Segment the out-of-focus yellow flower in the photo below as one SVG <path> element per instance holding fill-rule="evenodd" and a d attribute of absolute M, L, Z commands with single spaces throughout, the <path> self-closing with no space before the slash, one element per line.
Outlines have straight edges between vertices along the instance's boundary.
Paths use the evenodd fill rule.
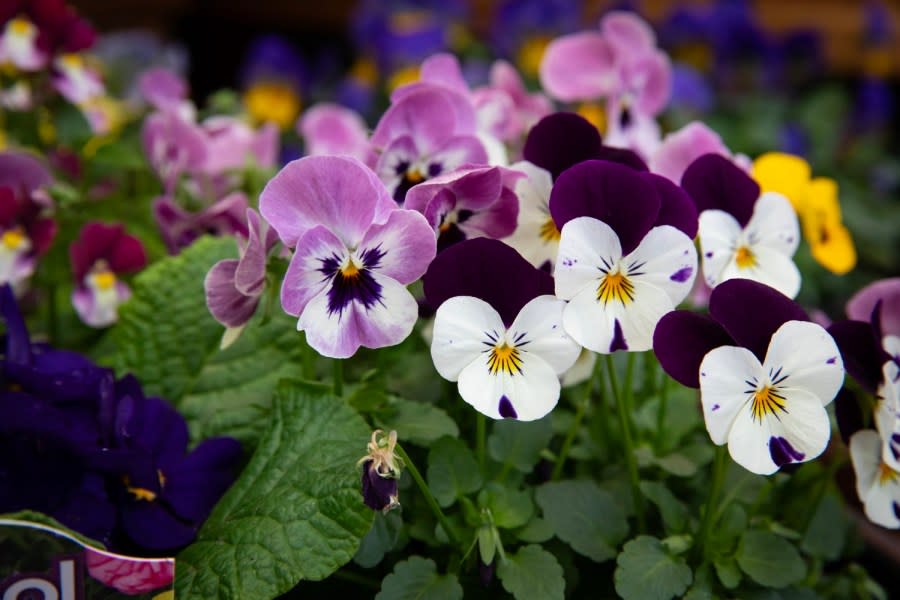
<path fill-rule="evenodd" d="M 389 92 L 392 92 L 399 87 L 418 81 L 420 76 L 418 65 L 410 65 L 399 69 L 392 74 L 388 80 L 387 85 Z"/>
<path fill-rule="evenodd" d="M 763 192 L 777 192 L 787 197 L 797 212 L 802 224 L 803 234 L 810 246 L 813 258 L 831 272 L 841 275 L 853 269 L 857 259 L 855 248 L 851 235 L 843 224 L 838 196 L 838 186 L 834 180 L 822 177 L 812 178 L 810 165 L 801 158 L 793 155 L 773 152 L 762 155 L 753 163 L 753 177 L 759 184 Z"/>
<path fill-rule="evenodd" d="M 275 122 L 281 129 L 287 129 L 293 126 L 301 110 L 301 99 L 298 92 L 290 84 L 276 81 L 259 81 L 248 88 L 244 94 L 243 101 L 248 114 L 255 123 Z"/>
<path fill-rule="evenodd" d="M 5 131 L 1 130 L 0 131 L 0 151 L 1 151 L 5 150 L 7 146 L 6 137 Z"/>
<path fill-rule="evenodd" d="M 598 103 L 582 103 L 577 108 L 576 112 L 596 127 L 601 134 L 605 134 L 607 126 L 607 118 L 604 106 Z"/>
<path fill-rule="evenodd" d="M 526 39 L 522 44 L 519 49 L 517 57 L 517 63 L 524 76 L 537 79 L 540 66 L 544 53 L 552 38 L 547 35 L 536 35 Z"/>
<path fill-rule="evenodd" d="M 350 70 L 349 75 L 354 80 L 371 85 L 375 85 L 378 80 L 378 69 L 376 63 L 370 58 L 362 57 L 355 62 Z"/>

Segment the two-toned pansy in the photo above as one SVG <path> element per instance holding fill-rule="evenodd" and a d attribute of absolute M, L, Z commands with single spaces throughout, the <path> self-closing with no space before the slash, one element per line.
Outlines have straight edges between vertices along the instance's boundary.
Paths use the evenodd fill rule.
<path fill-rule="evenodd" d="M 883 527 L 894 529 L 900 528 L 900 477 L 900 473 L 884 461 L 884 451 L 882 439 L 878 432 L 871 430 L 860 430 L 851 437 L 849 447 L 851 460 L 856 477 L 856 488 L 858 496 L 863 503 L 865 513 L 868 519 Z"/>
<path fill-rule="evenodd" d="M 76 53 L 59 54 L 53 61 L 54 71 L 53 84 L 59 93 L 70 102 L 77 105 L 87 104 L 105 94 L 105 87 L 98 72 L 86 64 L 84 56 Z"/>
<path fill-rule="evenodd" d="M 754 161 L 752 169 L 753 176 L 764 192 L 778 192 L 790 200 L 802 223 L 804 237 L 809 244 L 814 259 L 831 272 L 840 275 L 851 271 L 856 263 L 856 250 L 850 233 L 842 222 L 837 183 L 833 179 L 822 177 L 812 178 L 810 165 L 801 158 L 793 155 L 773 152 L 762 155 Z"/>
<path fill-rule="evenodd" d="M 811 460 L 824 452 L 832 432 L 826 407 L 840 390 L 844 376 L 843 363 L 837 345 L 825 329 L 809 321 L 805 312 L 794 302 L 776 290 L 752 280 L 734 279 L 723 283 L 712 291 L 709 304 L 710 316 L 684 311 L 674 311 L 661 319 L 654 333 L 653 348 L 664 370 L 676 380 L 689 387 L 699 387 L 705 423 L 712 441 L 719 446 L 727 443 L 730 456 L 747 470 L 759 474 L 772 474 L 786 464 Z"/>
<path fill-rule="evenodd" d="M 405 208 L 421 212 L 437 233 L 439 251 L 464 239 L 482 236 L 500 239 L 512 234 L 516 227 L 519 205 L 514 189 L 517 181 L 523 177 L 521 172 L 507 168 L 486 166 L 480 167 L 471 166 L 460 168 L 444 175 L 440 175 L 412 188 L 407 194 Z"/>
<path fill-rule="evenodd" d="M 611 353 L 618 350 L 637 351 L 649 349 L 656 322 L 681 302 L 690 291 L 696 274 L 697 258 L 692 239 L 696 231 L 696 213 L 690 199 L 682 190 L 661 176 L 639 172 L 622 165 L 605 161 L 585 161 L 563 172 L 555 182 L 548 207 L 561 234 L 554 273 L 556 295 L 567 301 L 563 321 L 567 333 L 581 345 L 596 352 Z"/>
<path fill-rule="evenodd" d="M 424 273 L 436 252 L 435 232 L 420 213 L 398 208 L 385 186 L 371 170 L 353 157 L 312 156 L 289 163 L 267 184 L 260 197 L 260 212 L 276 231 L 285 245 L 295 250 L 282 285 L 281 300 L 284 311 L 298 318 L 298 329 L 306 332 L 307 342 L 322 355 L 337 358 L 351 357 L 360 347 L 377 348 L 398 344 L 411 333 L 418 314 L 417 303 L 405 286 L 415 281 Z"/>
<path fill-rule="evenodd" d="M 760 193 L 760 188 L 745 172 L 728 159 L 718 154 L 707 154 L 694 161 L 683 174 L 682 185 L 695 201 L 700 216 L 699 233 L 703 272 L 706 283 L 712 288 L 731 278 L 751 279 L 766 284 L 793 298 L 799 292 L 801 280 L 800 272 L 791 258 L 799 245 L 799 227 L 796 215 L 789 202 L 783 195 L 773 192 Z"/>
<path fill-rule="evenodd" d="M 538 419 L 549 413 L 558 402 L 560 391 L 559 377 L 575 363 L 581 349 L 565 331 L 562 322 L 565 303 L 552 295 L 552 279 L 546 272 L 536 269 L 510 247 L 497 240 L 478 238 L 457 244 L 438 255 L 424 277 L 424 289 L 428 303 L 438 307 L 435 317 L 431 354 L 438 373 L 447 380 L 458 382 L 459 395 L 478 411 L 494 419 L 508 418 L 528 421 Z"/>
<path fill-rule="evenodd" d="M 72 302 L 80 318 L 88 325 L 94 327 L 107 327 L 118 319 L 118 307 L 130 297 L 130 289 L 118 276 L 142 269 L 146 263 L 144 248 L 138 239 L 126 233 L 122 225 L 110 225 L 98 222 L 90 222 L 83 227 L 78 238 L 68 247 L 76 285 L 72 295 Z"/>
<path fill-rule="evenodd" d="M 48 57 L 45 51 L 38 45 L 39 28 L 23 14 L 8 21 L 0 34 L 0 66 L 9 66 L 17 70 L 28 72 L 42 70 L 48 62 Z"/>

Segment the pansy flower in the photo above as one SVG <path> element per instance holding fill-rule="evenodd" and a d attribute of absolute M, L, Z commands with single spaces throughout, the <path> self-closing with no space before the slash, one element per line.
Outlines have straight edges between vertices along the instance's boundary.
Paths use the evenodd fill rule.
<path fill-rule="evenodd" d="M 301 94 L 306 76 L 306 68 L 295 48 L 284 38 L 274 35 L 266 35 L 255 40 L 248 51 L 241 69 L 244 106 L 253 121 L 259 123 L 273 123 L 284 131 L 293 126 L 301 108 L 302 100 Z"/>
<path fill-rule="evenodd" d="M 710 153 L 701 157 L 692 163 L 684 173 L 682 185 L 694 200 L 700 213 L 699 236 L 704 277 L 708 285 L 713 288 L 728 279 L 737 278 L 751 279 L 768 285 L 793 298 L 800 291 L 801 275 L 792 258 L 799 244 L 799 227 L 796 216 L 788 200 L 779 193 L 771 192 L 760 193 L 760 187 L 742 170 L 725 157 Z"/>
<path fill-rule="evenodd" d="M 666 177 L 676 183 L 680 183 L 687 168 L 697 159 L 706 154 L 717 154 L 730 159 L 738 166 L 745 170 L 750 168 L 750 159 L 744 155 L 733 155 L 716 132 L 700 121 L 693 121 L 679 129 L 668 134 L 664 137 L 660 146 L 650 158 L 649 164 L 652 171 Z"/>
<path fill-rule="evenodd" d="M 368 141 L 367 125 L 360 114 L 346 107 L 330 103 L 319 103 L 307 109 L 297 123 L 297 133 L 303 138 L 307 155 L 335 155 L 346 154 L 368 164 L 375 164 L 375 159 Z"/>
<path fill-rule="evenodd" d="M 722 283 L 712 291 L 709 305 L 710 317 L 686 311 L 674 311 L 661 319 L 654 333 L 653 347 L 663 369 L 677 381 L 690 387 L 699 387 L 705 423 L 712 440 L 717 446 L 727 443 L 730 456 L 747 470 L 759 474 L 772 474 L 786 464 L 811 460 L 823 452 L 830 438 L 831 428 L 826 407 L 842 387 L 844 375 L 841 353 L 832 337 L 819 325 L 809 322 L 807 315 L 798 305 L 776 290 L 752 280 L 734 279 Z"/>
<path fill-rule="evenodd" d="M 560 235 L 549 209 L 549 200 L 553 183 L 549 172 L 527 161 L 521 161 L 510 166 L 525 175 L 515 183 L 515 193 L 519 201 L 518 219 L 514 234 L 504 241 L 511 246 L 533 265 L 550 271 L 556 258 Z"/>
<path fill-rule="evenodd" d="M 520 75 L 510 63 L 499 59 L 491 66 L 488 85 L 477 88 L 471 92 L 479 123 L 479 129 L 487 131 L 500 140 L 507 142 L 515 142 L 539 120 L 552 112 L 552 106 L 549 99 L 543 93 L 529 93 L 523 83 Z"/>
<path fill-rule="evenodd" d="M 141 140 L 145 155 L 153 168 L 160 178 L 167 193 L 173 192 L 182 174 L 191 173 L 200 168 L 207 159 L 207 148 L 205 135 L 197 125 L 172 112 L 160 112 L 150 115 L 145 119 L 141 134 Z"/>
<path fill-rule="evenodd" d="M 41 70 L 46 66 L 48 59 L 46 52 L 40 48 L 38 41 L 39 31 L 37 26 L 25 16 L 17 16 L 6 23 L 0 36 L 0 65 L 8 65 L 20 71 L 28 72 Z"/>
<path fill-rule="evenodd" d="M 374 173 L 357 160 L 350 157 L 312 156 L 287 164 L 267 185 L 260 197 L 260 212 L 287 246 L 295 249 L 281 289 L 282 308 L 289 314 L 298 317 L 298 329 L 306 332 L 308 343 L 322 355 L 338 358 L 351 357 L 360 347 L 377 348 L 398 344 L 411 333 L 418 314 L 417 303 L 405 286 L 417 280 L 425 271 L 437 251 L 434 232 L 422 215 L 414 211 L 398 209 L 390 194 Z"/>
<path fill-rule="evenodd" d="M 107 327 L 118 319 L 118 307 L 130 297 L 130 288 L 120 279 L 120 275 L 142 269 L 146 263 L 144 248 L 138 239 L 126 233 L 122 225 L 109 225 L 98 222 L 90 222 L 83 227 L 78 238 L 70 245 L 69 252 L 76 284 L 72 297 L 73 304 L 81 320 L 92 327 Z"/>
<path fill-rule="evenodd" d="M 802 223 L 804 236 L 810 245 L 813 258 L 829 271 L 839 275 L 849 272 L 856 265 L 856 252 L 851 235 L 842 222 L 837 185 L 834 180 L 822 177 L 812 178 L 809 164 L 802 158 L 788 154 L 772 152 L 759 156 L 753 164 L 753 176 L 764 192 L 778 192 L 790 200 Z"/>
<path fill-rule="evenodd" d="M 441 250 L 464 239 L 481 236 L 499 239 L 513 234 L 520 206 L 513 188 L 523 175 L 518 171 L 502 167 L 462 167 L 447 174 L 438 176 L 413 188 L 408 192 L 405 208 L 421 212 L 434 229 L 438 237 L 438 249 Z"/>
<path fill-rule="evenodd" d="M 552 279 L 548 274 L 533 267 L 514 250 L 497 240 L 479 238 L 460 243 L 439 254 L 425 275 L 424 286 L 427 301 L 438 308 L 435 317 L 431 354 L 438 373 L 447 380 L 458 382 L 460 396 L 478 411 L 494 419 L 509 418 L 527 421 L 538 419 L 549 413 L 557 404 L 560 392 L 560 376 L 575 363 L 581 348 L 564 330 L 562 322 L 565 303 L 552 295 Z"/>
<path fill-rule="evenodd" d="M 260 298 L 265 290 L 266 264 L 269 251 L 274 247 L 278 240 L 277 233 L 252 209 L 246 209 L 248 237 L 243 243 L 239 243 L 240 259 L 227 259 L 217 262 L 207 274 L 204 283 L 207 305 L 214 318 L 227 328 L 222 341 L 222 348 L 226 347 L 235 340 L 256 311 Z"/>
<path fill-rule="evenodd" d="M 226 236 L 230 235 L 248 238 L 246 215 L 248 204 L 246 196 L 243 192 L 233 192 L 197 212 L 186 211 L 169 196 L 162 196 L 153 202 L 153 214 L 159 228 L 161 236 L 170 254 L 176 254 L 204 235 Z"/>
<path fill-rule="evenodd" d="M 249 161 L 261 168 L 271 168 L 275 166 L 279 152 L 279 135 L 278 126 L 268 122 L 255 130 L 242 120 L 227 116 L 213 116 L 203 121 L 201 127 L 206 137 L 206 159 L 198 168 L 200 172 L 212 177 L 223 175 L 228 171 L 243 169 Z"/>
<path fill-rule="evenodd" d="M 871 430 L 860 430 L 851 437 L 849 448 L 851 460 L 856 477 L 856 491 L 863 504 L 866 517 L 871 521 L 883 527 L 894 529 L 900 528 L 900 473 L 884 461 L 883 442 L 878 432 Z"/>
<path fill-rule="evenodd" d="M 50 199 L 39 190 L 52 182 L 51 174 L 37 159 L 25 154 L 6 152 L 0 154 L 0 283 L 10 283 L 14 289 L 21 290 L 21 285 L 34 271 L 37 259 L 48 250 L 57 230 L 56 222 L 48 214 L 52 206 Z"/>
<path fill-rule="evenodd" d="M 137 89 L 145 101 L 158 111 L 175 113 L 188 121 L 194 121 L 196 114 L 195 104 L 188 99 L 188 84 L 179 74 L 165 67 L 154 67 L 142 72 L 137 81 Z"/>
<path fill-rule="evenodd" d="M 568 301 L 563 320 L 567 333 L 581 345 L 596 352 L 611 353 L 617 350 L 638 351 L 649 349 L 655 323 L 685 298 L 690 291 L 696 274 L 697 258 L 692 238 L 696 230 L 696 213 L 690 200 L 682 190 L 661 176 L 639 172 L 622 165 L 605 161 L 585 161 L 561 173 L 553 188 L 549 208 L 561 235 L 554 273 L 556 296 Z"/>
<path fill-rule="evenodd" d="M 86 104 L 104 95 L 105 87 L 98 73 L 87 65 L 83 56 L 75 53 L 68 53 L 57 56 L 54 60 L 54 71 L 53 84 L 63 97 L 73 104 L 80 105 Z"/>

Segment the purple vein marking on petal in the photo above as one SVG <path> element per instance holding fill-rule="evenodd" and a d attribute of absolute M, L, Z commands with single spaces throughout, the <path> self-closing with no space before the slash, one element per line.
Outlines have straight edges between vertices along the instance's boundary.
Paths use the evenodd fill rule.
<path fill-rule="evenodd" d="M 618 319 L 615 319 L 614 324 L 614 331 L 612 340 L 610 346 L 610 352 L 614 352 L 618 350 L 623 350 L 627 351 L 628 347 L 623 335 L 621 325 Z"/>
<path fill-rule="evenodd" d="M 799 462 L 804 459 L 805 454 L 798 451 L 792 446 L 788 440 L 783 437 L 771 436 L 769 442 L 769 448 L 771 457 L 774 463 L 780 467 L 791 462 Z"/>
<path fill-rule="evenodd" d="M 499 413 L 502 417 L 516 419 L 517 417 L 517 413 L 514 408 L 510 400 L 504 395 L 502 395 L 499 401 L 499 408 L 498 406 Z"/>
<path fill-rule="evenodd" d="M 319 270 L 327 279 L 331 278 L 331 285 L 327 291 L 329 316 L 337 312 L 340 316 L 351 302 L 356 301 L 362 304 L 367 310 L 377 303 L 383 304 L 381 292 L 382 287 L 373 277 L 370 270 L 370 266 L 377 266 L 384 255 L 377 247 L 363 253 L 363 266 L 351 275 L 345 275 L 340 268 L 341 260 L 335 255 L 321 260 L 322 266 Z"/>
<path fill-rule="evenodd" d="M 837 357 L 831 357 L 826 362 L 826 364 L 832 365 L 830 364 L 835 364 Z"/>
<path fill-rule="evenodd" d="M 720 409 L 720 405 L 719 404 L 715 404 L 711 407 L 711 411 L 716 411 Z"/>
<path fill-rule="evenodd" d="M 681 283 L 685 282 L 689 279 L 693 272 L 693 267 L 685 267 L 680 269 L 674 273 L 670 276 L 670 280 Z"/>
<path fill-rule="evenodd" d="M 713 252 L 706 252 L 705 255 L 706 258 L 712 258 L 713 254 Z"/>

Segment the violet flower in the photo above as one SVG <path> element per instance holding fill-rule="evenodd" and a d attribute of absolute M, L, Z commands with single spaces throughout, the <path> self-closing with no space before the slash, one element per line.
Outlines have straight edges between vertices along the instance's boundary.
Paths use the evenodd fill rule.
<path fill-rule="evenodd" d="M 219 236 L 234 235 L 247 238 L 246 212 L 248 205 L 246 195 L 242 192 L 233 192 L 207 207 L 196 212 L 190 212 L 180 207 L 171 197 L 165 196 L 156 199 L 153 204 L 153 213 L 163 240 L 170 254 L 176 254 L 182 249 L 188 246 L 201 236 L 209 234 Z"/>
<path fill-rule="evenodd" d="M 69 252 L 76 284 L 72 297 L 73 304 L 81 320 L 91 327 L 107 327 L 118 319 L 118 307 L 131 296 L 130 288 L 117 276 L 141 270 L 146 264 L 146 256 L 141 241 L 125 232 L 123 225 L 109 225 L 98 222 L 90 222 L 83 227 L 78 238 L 70 245 Z"/>
<path fill-rule="evenodd" d="M 145 119 L 141 134 L 142 145 L 146 156 L 152 167 L 162 181 L 165 193 L 173 193 L 181 175 L 195 172 L 206 162 L 208 150 L 204 133 L 197 125 L 171 112 L 153 113 Z"/>
<path fill-rule="evenodd" d="M 685 171 L 695 160 L 706 154 L 717 154 L 733 160 L 742 170 L 748 170 L 750 163 L 749 158 L 743 155 L 734 157 L 717 133 L 700 121 L 692 121 L 680 129 L 666 135 L 656 152 L 650 157 L 649 166 L 652 171 L 661 175 L 676 183 L 681 183 Z"/>
<path fill-rule="evenodd" d="M 206 136 L 206 160 L 198 167 L 198 171 L 210 177 L 226 174 L 226 171 L 243 169 L 251 159 L 257 167 L 268 169 L 275 166 L 279 153 L 279 129 L 274 123 L 267 123 L 255 130 L 242 120 L 227 116 L 215 116 L 207 119 L 200 125 Z"/>
<path fill-rule="evenodd" d="M 358 113 L 348 108 L 336 104 L 326 103 L 319 103 L 305 111 L 297 124 L 297 132 L 304 140 L 307 155 L 347 155 L 352 156 L 367 164 L 375 164 L 375 159 L 368 141 L 368 133 L 366 123 Z"/>
<path fill-rule="evenodd" d="M 551 101 L 542 93 L 529 93 L 516 69 L 507 61 L 497 60 L 491 66 L 489 84 L 475 89 L 472 93 L 472 102 L 475 107 L 480 130 L 486 131 L 503 142 L 516 142 L 539 120 L 552 112 Z"/>
<path fill-rule="evenodd" d="M 308 343 L 322 355 L 337 358 L 351 357 L 360 347 L 377 348 L 398 344 L 411 333 L 418 314 L 417 303 L 405 286 L 419 279 L 436 253 L 435 234 L 423 216 L 416 212 L 397 208 L 388 191 L 371 170 L 354 158 L 314 156 L 303 158 L 288 164 L 267 184 L 260 197 L 260 212 L 278 233 L 283 243 L 295 250 L 282 285 L 281 300 L 284 311 L 298 318 L 298 329 L 306 332 Z"/>
<path fill-rule="evenodd" d="M 179 116 L 186 121 L 193 121 L 195 117 L 195 107 L 188 97 L 188 83 L 179 75 L 166 67 L 153 67 L 143 72 L 138 79 L 137 86 L 141 95 L 152 107 L 161 112 L 172 112 Z"/>
<path fill-rule="evenodd" d="M 706 426 L 714 444 L 727 444 L 731 457 L 749 471 L 759 474 L 772 474 L 786 464 L 811 460 L 823 452 L 830 438 L 831 428 L 826 408 L 843 385 L 844 370 L 840 352 L 834 340 L 822 327 L 811 322 L 798 305 L 776 290 L 755 281 L 736 279 L 721 283 L 710 295 L 710 317 L 686 311 L 673 311 L 660 320 L 653 337 L 653 348 L 664 370 L 683 385 L 699 387 Z"/>

